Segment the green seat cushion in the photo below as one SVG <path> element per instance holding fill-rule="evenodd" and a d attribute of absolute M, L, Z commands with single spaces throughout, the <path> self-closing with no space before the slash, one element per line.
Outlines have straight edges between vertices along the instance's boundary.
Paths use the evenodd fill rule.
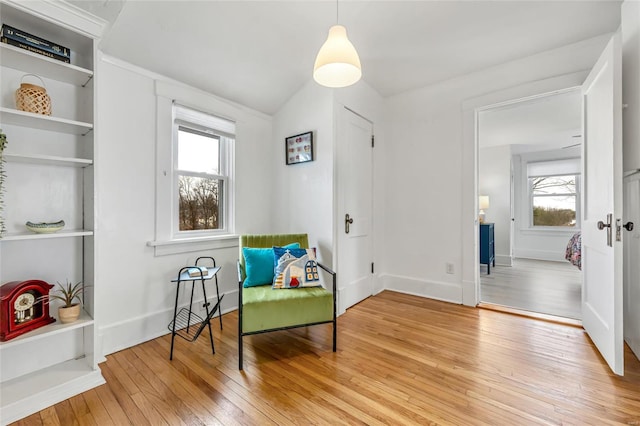
<path fill-rule="evenodd" d="M 333 298 L 332 293 L 321 287 L 275 290 L 269 285 L 242 288 L 243 294 L 243 333 L 300 325 L 333 320 Z"/>

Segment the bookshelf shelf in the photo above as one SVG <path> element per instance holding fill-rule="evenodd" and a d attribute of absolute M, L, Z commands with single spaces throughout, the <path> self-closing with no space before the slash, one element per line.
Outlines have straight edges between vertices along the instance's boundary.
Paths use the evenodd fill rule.
<path fill-rule="evenodd" d="M 4 154 L 5 161 L 11 162 L 32 164 L 51 165 L 58 166 L 77 167 L 82 168 L 87 167 L 93 164 L 93 161 L 88 159 L 76 158 L 60 157 L 56 156 L 34 155 L 10 154 Z"/>
<path fill-rule="evenodd" d="M 58 321 L 22 335 L 6 342 L 0 342 L 0 351 L 7 348 L 36 340 L 58 334 L 89 326 L 94 324 L 94 321 L 87 312 L 83 310 L 80 317 L 72 323 L 64 324 Z"/>
<path fill-rule="evenodd" d="M 84 135 L 90 132 L 93 128 L 93 124 L 89 123 L 32 113 L 4 107 L 0 107 L 0 121 L 4 124 L 11 124 L 19 126 L 64 133 Z"/>
<path fill-rule="evenodd" d="M 0 240 L 1 241 L 35 240 L 42 239 L 63 238 L 76 237 L 89 236 L 93 235 L 93 231 L 87 230 L 62 230 L 57 232 L 48 234 L 44 233 L 40 234 L 31 232 L 10 233 L 4 234 Z"/>
<path fill-rule="evenodd" d="M 93 71 L 60 61 L 53 59 L 22 49 L 4 43 L 0 43 L 0 55 L 3 59 L 3 64 L 8 67 L 19 70 L 29 69 L 34 73 L 42 77 L 49 78 L 78 86 L 85 86 L 93 77 Z"/>

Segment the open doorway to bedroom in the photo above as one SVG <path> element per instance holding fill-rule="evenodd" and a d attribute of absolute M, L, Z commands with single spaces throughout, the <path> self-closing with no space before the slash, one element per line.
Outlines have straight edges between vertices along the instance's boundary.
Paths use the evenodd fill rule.
<path fill-rule="evenodd" d="M 536 313 L 581 320 L 582 278 L 578 245 L 571 242 L 579 243 L 581 183 L 581 92 L 576 88 L 505 104 L 478 112 L 479 174 L 478 187 L 483 218 L 480 227 L 480 303 Z M 566 259 L 567 252 L 572 263 Z"/>

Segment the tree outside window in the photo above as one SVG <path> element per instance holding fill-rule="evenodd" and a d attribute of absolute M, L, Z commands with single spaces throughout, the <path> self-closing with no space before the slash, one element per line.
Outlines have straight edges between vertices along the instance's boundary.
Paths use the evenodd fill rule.
<path fill-rule="evenodd" d="M 576 189 L 577 187 L 578 175 L 557 175 L 555 176 L 547 176 L 533 177 L 529 178 L 529 186 L 530 186 L 533 226 L 556 227 L 575 227 L 577 222 L 577 215 L 578 195 Z"/>
<path fill-rule="evenodd" d="M 221 221 L 220 213 L 219 194 L 221 185 L 221 181 L 217 180 L 187 176 L 179 176 L 179 231 L 219 229 Z"/>

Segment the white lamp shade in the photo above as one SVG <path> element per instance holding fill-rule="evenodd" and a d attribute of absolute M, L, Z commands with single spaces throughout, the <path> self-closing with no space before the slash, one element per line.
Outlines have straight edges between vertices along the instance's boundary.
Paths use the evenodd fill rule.
<path fill-rule="evenodd" d="M 318 53 L 315 61 L 313 77 L 316 82 L 324 86 L 335 88 L 345 87 L 354 84 L 360 79 L 362 74 L 360 61 L 357 53 L 353 45 L 347 37 L 346 28 L 340 25 L 336 25 L 330 28 L 328 37 Z"/>
<path fill-rule="evenodd" d="M 479 196 L 479 209 L 481 210 L 488 209 L 489 207 L 489 196 L 484 195 L 480 195 L 482 196 Z"/>

